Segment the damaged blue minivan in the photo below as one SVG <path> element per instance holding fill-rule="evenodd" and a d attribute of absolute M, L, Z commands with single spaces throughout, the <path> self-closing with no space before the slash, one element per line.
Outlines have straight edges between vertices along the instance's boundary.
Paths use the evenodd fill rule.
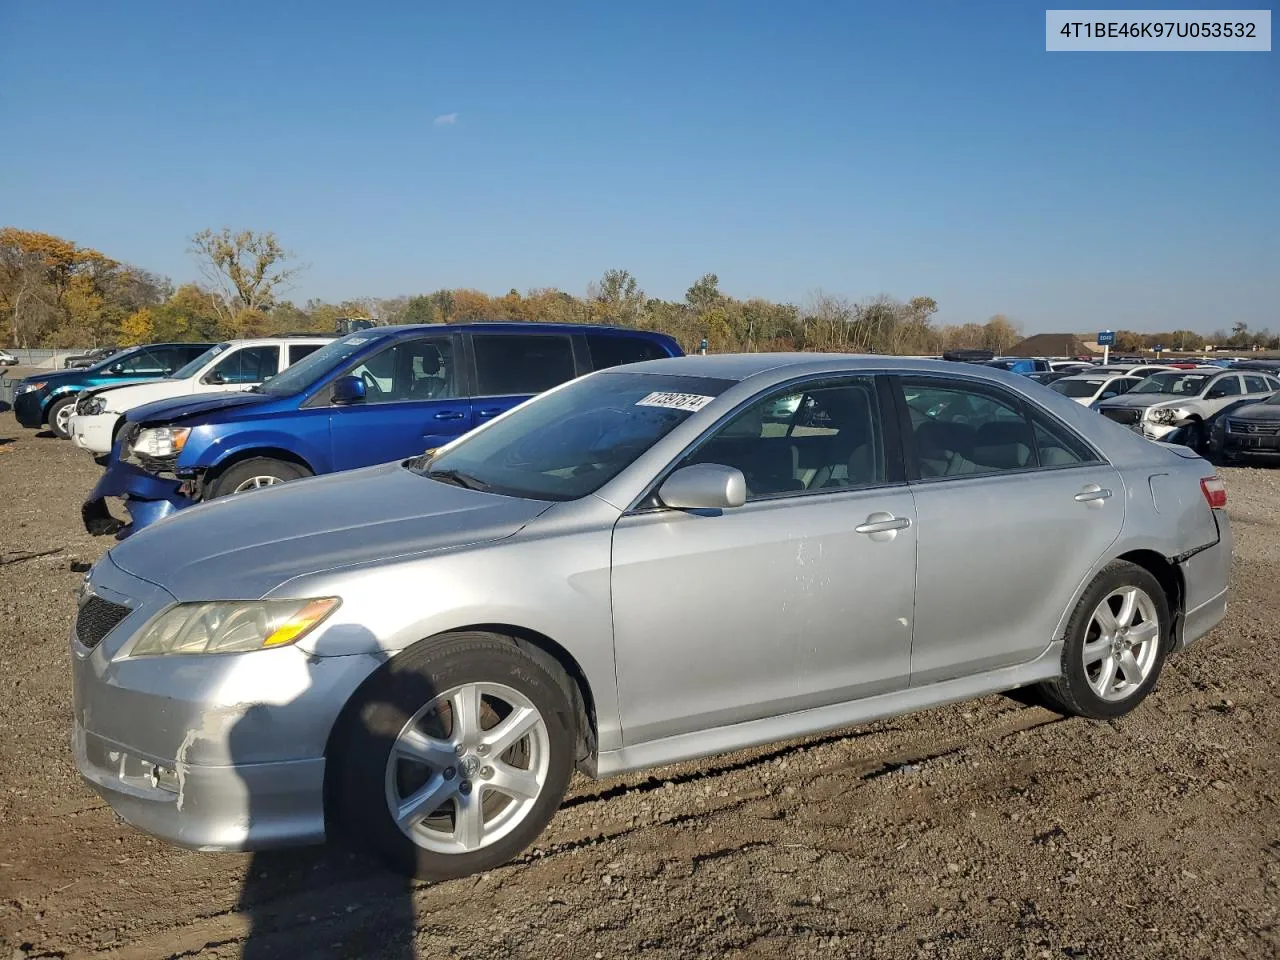
<path fill-rule="evenodd" d="M 484 322 L 464 324 L 381 327 L 357 331 L 334 341 L 247 392 L 227 392 L 161 401 L 132 409 L 119 432 L 105 472 L 81 510 L 86 530 L 97 535 L 114 534 L 118 539 L 192 504 L 301 478 L 407 458 L 449 442 L 538 393 L 591 371 L 626 363 L 683 355 L 677 341 L 663 333 L 600 326 L 544 323 Z M 122 497 L 128 520 L 114 516 L 106 504 L 106 497 Z"/>

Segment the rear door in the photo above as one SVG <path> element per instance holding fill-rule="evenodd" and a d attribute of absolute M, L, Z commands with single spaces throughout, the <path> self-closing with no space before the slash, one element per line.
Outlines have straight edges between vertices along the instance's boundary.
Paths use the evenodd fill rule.
<path fill-rule="evenodd" d="M 918 581 L 910 683 L 916 686 L 1033 660 L 1052 642 L 1057 624 L 1085 576 L 1120 534 L 1126 498 L 1118 473 L 1068 427 L 1014 393 L 988 383 L 949 377 L 914 376 L 897 378 L 908 471 L 918 517 Z"/>
<path fill-rule="evenodd" d="M 474 369 L 472 402 L 474 422 L 478 426 L 536 394 L 574 378 L 578 372 L 571 336 L 555 333 L 478 332 L 468 334 Z"/>
<path fill-rule="evenodd" d="M 330 432 L 334 469 L 345 470 L 414 456 L 449 442 L 472 428 L 471 408 L 458 360 L 461 352 L 456 336 L 434 336 L 396 342 L 344 373 L 362 378 L 367 388 L 364 402 L 331 407 Z"/>

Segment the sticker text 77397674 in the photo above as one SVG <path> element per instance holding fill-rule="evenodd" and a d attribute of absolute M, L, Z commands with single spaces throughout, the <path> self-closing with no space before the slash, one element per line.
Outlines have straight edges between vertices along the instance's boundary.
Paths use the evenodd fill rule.
<path fill-rule="evenodd" d="M 681 410 L 689 412 L 696 412 L 711 402 L 715 397 L 701 395 L 667 392 L 652 392 L 636 402 L 636 406 L 647 406 Z"/>

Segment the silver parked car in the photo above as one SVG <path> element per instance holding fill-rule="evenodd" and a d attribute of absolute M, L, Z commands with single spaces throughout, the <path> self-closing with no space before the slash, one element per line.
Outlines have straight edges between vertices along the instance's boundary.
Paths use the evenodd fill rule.
<path fill-rule="evenodd" d="M 1036 684 L 1064 712 L 1106 719 L 1131 711 L 1154 686 L 1166 656 L 1201 636 L 1224 616 L 1231 545 L 1223 485 L 1206 462 L 1186 449 L 1157 445 L 1026 379 L 986 367 L 890 358 L 752 354 L 654 360 L 595 373 L 540 395 L 426 457 L 251 492 L 185 510 L 114 547 L 87 576 L 71 641 L 75 693 L 74 740 L 78 768 L 126 820 L 165 839 L 197 849 L 247 849 L 322 841 L 331 828 L 357 835 L 397 868 L 429 879 L 456 876 L 500 865 L 533 841 L 555 812 L 575 767 L 597 778 L 836 728 L 992 692 Z"/>

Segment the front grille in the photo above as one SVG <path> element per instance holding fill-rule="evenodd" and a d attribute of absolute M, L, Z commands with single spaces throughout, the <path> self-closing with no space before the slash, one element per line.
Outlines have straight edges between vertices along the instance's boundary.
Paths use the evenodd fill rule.
<path fill-rule="evenodd" d="M 97 596 L 91 596 L 79 609 L 76 620 L 76 635 L 79 642 L 87 648 L 91 649 L 97 646 L 110 631 L 130 614 L 130 608 L 104 599 Z"/>
<path fill-rule="evenodd" d="M 1139 408 L 1102 408 L 1103 415 L 1115 422 L 1126 425 L 1136 424 L 1142 419 L 1143 409 Z"/>
<path fill-rule="evenodd" d="M 1230 432 L 1235 433 L 1256 436 L 1280 436 L 1280 421 L 1267 422 L 1233 419 L 1228 418 L 1228 425 Z"/>

